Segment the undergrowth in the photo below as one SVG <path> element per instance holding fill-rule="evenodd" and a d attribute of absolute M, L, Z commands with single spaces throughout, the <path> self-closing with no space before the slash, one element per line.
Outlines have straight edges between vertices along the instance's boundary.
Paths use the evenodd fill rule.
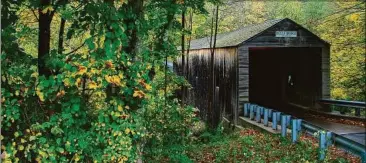
<path fill-rule="evenodd" d="M 218 130 L 206 131 L 199 135 L 192 138 L 191 142 L 184 145 L 174 145 L 166 146 L 162 149 L 155 149 L 154 152 L 146 153 L 146 157 L 145 160 L 149 162 L 180 162 L 184 163 L 197 162 L 317 162 L 318 156 L 316 142 L 310 139 L 304 139 L 295 144 L 291 143 L 290 139 L 280 137 L 279 135 L 273 135 L 255 130 L 251 128 L 246 128 L 242 130 L 226 133 L 228 132 L 223 132 L 221 125 Z M 353 162 L 348 160 L 347 156 L 339 156 L 334 153 L 330 153 L 324 162 Z"/>

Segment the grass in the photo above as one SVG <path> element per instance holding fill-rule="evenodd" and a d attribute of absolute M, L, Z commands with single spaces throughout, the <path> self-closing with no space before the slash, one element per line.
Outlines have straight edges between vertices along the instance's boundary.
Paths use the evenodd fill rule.
<path fill-rule="evenodd" d="M 315 139 L 302 135 L 300 143 L 292 144 L 289 139 L 280 137 L 279 135 L 273 135 L 255 130 L 250 128 L 246 128 L 243 130 L 238 131 L 225 135 L 218 134 L 213 135 L 207 132 L 203 134 L 190 144 L 185 146 L 179 145 L 173 145 L 156 152 L 145 160 L 149 162 L 199 162 L 247 162 L 318 162 L 317 143 Z M 360 162 L 359 158 L 358 158 L 332 147 L 328 152 L 326 160 L 323 162 Z"/>

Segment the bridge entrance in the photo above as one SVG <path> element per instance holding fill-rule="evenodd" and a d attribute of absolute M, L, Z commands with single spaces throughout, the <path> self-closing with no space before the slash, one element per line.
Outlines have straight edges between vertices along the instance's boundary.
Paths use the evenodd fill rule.
<path fill-rule="evenodd" d="M 318 97 L 321 97 L 321 85 L 322 81 L 321 68 L 321 48 L 297 47 L 265 48 L 256 47 L 254 48 L 249 48 L 249 102 L 269 107 L 278 108 L 287 108 L 286 106 L 291 103 L 292 104 L 310 107 L 314 105 Z"/>

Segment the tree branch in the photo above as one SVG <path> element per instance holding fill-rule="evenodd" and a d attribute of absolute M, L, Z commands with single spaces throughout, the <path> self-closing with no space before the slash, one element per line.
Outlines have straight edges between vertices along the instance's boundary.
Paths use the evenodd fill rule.
<path fill-rule="evenodd" d="M 37 20 L 38 22 L 39 20 L 39 19 L 34 10 L 32 8 L 31 10 L 33 14 Z"/>
<path fill-rule="evenodd" d="M 82 45 L 81 45 L 75 49 L 65 54 L 68 55 L 75 52 L 81 48 L 86 44 L 85 40 Z"/>

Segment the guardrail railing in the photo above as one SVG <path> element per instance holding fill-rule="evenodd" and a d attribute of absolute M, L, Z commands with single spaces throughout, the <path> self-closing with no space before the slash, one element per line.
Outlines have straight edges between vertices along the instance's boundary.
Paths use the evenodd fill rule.
<path fill-rule="evenodd" d="M 364 118 L 366 115 L 366 104 L 365 102 L 355 101 L 337 100 L 331 99 L 320 99 L 319 101 L 321 104 L 330 105 L 330 109 L 333 111 L 338 111 L 343 115 L 347 113 L 348 112 L 352 112 L 353 109 L 354 111 L 354 116 L 360 117 L 362 115 Z M 360 113 L 363 112 L 363 115 Z"/>
<path fill-rule="evenodd" d="M 291 129 L 291 139 L 293 143 L 298 142 L 299 132 L 304 131 L 309 133 L 313 136 L 317 137 L 319 141 L 319 160 L 324 160 L 325 158 L 327 148 L 332 144 L 336 146 L 351 152 L 361 157 L 362 163 L 366 163 L 366 146 L 349 139 L 337 134 L 326 130 L 296 117 L 283 113 L 279 111 L 254 104 L 246 103 L 244 105 L 244 116 L 250 119 L 259 123 L 263 123 L 264 126 L 271 127 L 269 124 L 270 120 L 272 123 L 272 127 L 274 130 L 278 130 L 278 126 L 281 126 L 281 136 L 286 137 L 287 133 L 287 129 Z"/>

